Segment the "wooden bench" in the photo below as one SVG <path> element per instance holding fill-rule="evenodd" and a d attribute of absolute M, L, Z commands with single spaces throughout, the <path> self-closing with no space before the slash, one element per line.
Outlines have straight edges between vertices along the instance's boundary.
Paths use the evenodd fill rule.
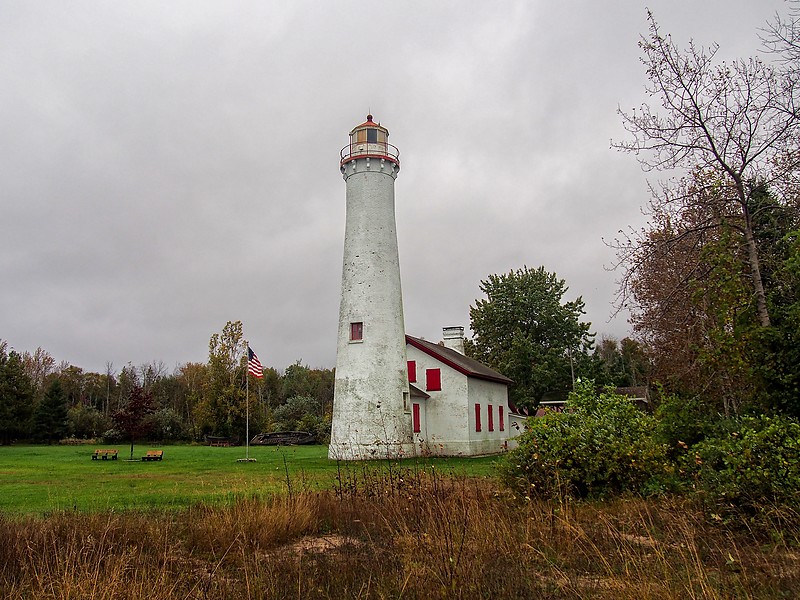
<path fill-rule="evenodd" d="M 145 455 L 140 459 L 143 461 L 161 461 L 163 458 L 163 450 L 148 450 Z"/>
<path fill-rule="evenodd" d="M 215 447 L 229 447 L 234 445 L 234 441 L 231 437 L 226 437 L 206 436 L 206 439 L 210 446 Z"/>
<path fill-rule="evenodd" d="M 99 459 L 106 460 L 110 458 L 113 460 L 117 460 L 118 455 L 118 451 L 115 449 L 95 449 L 92 455 L 92 460 L 97 460 Z"/>

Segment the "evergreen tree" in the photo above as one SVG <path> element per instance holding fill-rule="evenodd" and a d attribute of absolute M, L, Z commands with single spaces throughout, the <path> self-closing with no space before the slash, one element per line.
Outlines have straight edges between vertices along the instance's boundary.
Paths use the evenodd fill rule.
<path fill-rule="evenodd" d="M 36 440 L 50 443 L 60 440 L 65 436 L 67 429 L 67 419 L 68 415 L 67 398 L 59 379 L 54 379 L 48 387 L 44 396 L 37 407 L 34 418 L 33 436 Z"/>
<path fill-rule="evenodd" d="M 34 388 L 30 378 L 25 372 L 21 356 L 13 351 L 7 352 L 7 345 L 6 341 L 0 341 L 0 442 L 6 444 L 20 437 L 27 435 L 33 410 Z"/>

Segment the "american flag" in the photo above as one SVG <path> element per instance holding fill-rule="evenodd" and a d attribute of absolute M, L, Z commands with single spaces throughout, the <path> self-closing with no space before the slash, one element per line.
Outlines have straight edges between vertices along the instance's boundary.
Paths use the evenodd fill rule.
<path fill-rule="evenodd" d="M 257 378 L 263 378 L 263 368 L 257 356 L 248 345 L 248 373 L 253 376 Z"/>

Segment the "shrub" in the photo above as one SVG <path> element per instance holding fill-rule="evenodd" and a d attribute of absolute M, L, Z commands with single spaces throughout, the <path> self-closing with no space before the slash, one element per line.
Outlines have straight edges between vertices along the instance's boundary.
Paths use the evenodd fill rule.
<path fill-rule="evenodd" d="M 654 440 L 655 418 L 636 408 L 629 398 L 608 392 L 598 393 L 591 384 L 582 384 L 570 396 L 563 413 L 548 413 L 543 417 L 528 420 L 528 430 L 519 437 L 519 446 L 510 453 L 503 469 L 503 477 L 507 484 L 521 493 L 543 497 L 558 497 L 564 494 L 579 497 L 598 497 L 625 492 L 648 494 L 662 489 L 671 471 L 666 456 L 665 447 Z"/>
<path fill-rule="evenodd" d="M 118 443 L 124 440 L 124 432 L 114 428 L 110 428 L 102 433 L 102 438 L 105 443 Z"/>
<path fill-rule="evenodd" d="M 164 441 L 171 441 L 185 439 L 186 435 L 181 417 L 178 413 L 171 408 L 166 407 L 157 411 L 150 416 L 152 427 L 152 437 L 157 440 Z"/>
<path fill-rule="evenodd" d="M 68 432 L 71 437 L 80 438 L 96 438 L 109 427 L 109 421 L 98 410 L 91 406 L 80 405 L 70 408 L 67 416 Z"/>
<path fill-rule="evenodd" d="M 272 416 L 274 421 L 273 426 L 273 431 L 290 431 L 294 430 L 307 431 L 314 434 L 318 442 L 325 443 L 330 437 L 330 430 L 331 424 L 330 415 L 325 413 L 321 403 L 318 399 L 310 396 L 294 396 L 284 404 L 274 409 Z"/>
<path fill-rule="evenodd" d="M 730 422 L 714 437 L 709 437 L 695 446 L 693 455 L 688 462 L 687 468 L 695 477 L 699 491 L 710 508 L 719 513 L 743 513 L 753 516 L 762 515 L 776 508 L 800 509 L 800 423 L 787 416 L 746 416 Z"/>
<path fill-rule="evenodd" d="M 687 398 L 674 395 L 662 396 L 655 412 L 657 422 L 656 433 L 656 440 L 666 445 L 668 454 L 673 459 L 677 459 L 681 456 L 685 455 L 690 448 L 707 437 L 713 429 L 715 420 L 719 416 L 710 413 L 706 405 L 697 396 Z"/>

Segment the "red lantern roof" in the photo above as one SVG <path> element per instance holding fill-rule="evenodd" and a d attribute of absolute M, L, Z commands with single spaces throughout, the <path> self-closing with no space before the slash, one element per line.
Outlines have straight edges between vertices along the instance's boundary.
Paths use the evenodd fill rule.
<path fill-rule="evenodd" d="M 367 120 L 363 123 L 353 128 L 353 130 L 360 129 L 366 127 L 375 127 L 380 128 L 386 130 L 380 124 L 373 121 L 373 115 L 368 114 L 366 118 Z"/>

